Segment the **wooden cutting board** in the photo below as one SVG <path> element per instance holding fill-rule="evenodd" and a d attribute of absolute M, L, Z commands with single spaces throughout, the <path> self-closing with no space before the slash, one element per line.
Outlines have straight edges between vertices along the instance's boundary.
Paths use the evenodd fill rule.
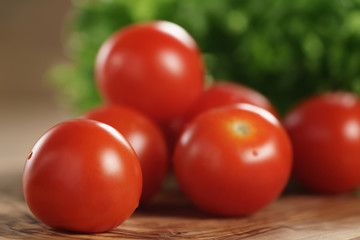
<path fill-rule="evenodd" d="M 136 210 L 132 217 L 120 226 L 107 233 L 95 234 L 75 234 L 51 229 L 38 222 L 30 212 L 22 196 L 21 185 L 21 173 L 0 176 L 0 239 L 102 239 L 221 239 L 360 239 L 360 199 L 352 195 L 332 196 L 300 195 L 286 194 L 259 212 L 249 217 L 231 218 L 221 218 L 207 215 L 197 210 L 177 191 L 167 191 L 160 194 L 147 206 Z"/>

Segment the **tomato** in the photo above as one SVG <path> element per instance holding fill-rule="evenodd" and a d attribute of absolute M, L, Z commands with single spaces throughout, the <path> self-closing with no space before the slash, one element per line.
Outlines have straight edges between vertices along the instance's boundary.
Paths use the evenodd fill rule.
<path fill-rule="evenodd" d="M 310 190 L 319 193 L 332 194 L 345 192 L 353 189 L 360 185 L 360 99 L 353 94 L 345 92 L 332 92 L 314 96 L 307 99 L 294 108 L 286 117 L 284 122 L 292 141 L 294 149 L 294 177 L 304 186 Z"/>
<path fill-rule="evenodd" d="M 33 148 L 26 162 L 23 175 L 23 188 L 26 201 L 33 214 L 43 223 L 54 228 L 80 232 L 101 232 L 109 230 L 119 225 L 131 215 L 138 205 L 141 193 L 142 183 L 141 169 L 138 158 L 128 142 L 113 128 L 105 124 L 95 121 L 82 119 L 63 122 L 48 130 L 38 141 Z"/>
<path fill-rule="evenodd" d="M 237 105 L 218 108 L 202 113 L 189 123 L 182 134 L 176 147 L 173 161 L 176 177 L 182 190 L 192 203 L 200 209 L 211 214 L 226 216 L 240 216 L 250 214 L 267 205 L 281 193 L 287 182 L 291 171 L 292 161 L 292 151 L 290 141 L 285 130 L 276 118 L 266 110 L 247 104 L 237 104 Z"/>
<path fill-rule="evenodd" d="M 165 140 L 161 132 L 155 124 L 146 117 L 134 110 L 121 106 L 116 106 L 106 106 L 91 110 L 84 116 L 87 118 L 99 121 L 108 124 L 117 130 L 128 140 L 138 156 L 141 166 L 143 177 L 143 187 L 141 199 L 141 202 L 145 202 L 151 198 L 151 196 L 159 190 L 166 175 L 168 170 L 167 149 Z"/>
<path fill-rule="evenodd" d="M 175 119 L 167 123 L 162 125 L 162 127 L 170 145 L 174 145 L 177 139 L 180 135 L 186 123 L 187 122 L 199 114 L 208 110 L 213 109 L 217 107 L 225 106 L 238 103 L 246 103 L 254 105 L 266 109 L 277 117 L 277 112 L 269 100 L 264 96 L 260 93 L 255 90 L 243 85 L 235 83 L 225 82 L 220 82 L 220 81 L 212 84 L 210 88 L 203 92 L 200 98 L 193 106 L 188 114 L 184 117 Z"/>
<path fill-rule="evenodd" d="M 166 122 L 185 113 L 198 98 L 203 90 L 204 74 L 204 69 L 201 55 L 195 42 L 189 34 L 178 25 L 163 21 L 157 21 L 148 23 L 131 25 L 115 33 L 103 44 L 96 59 L 96 71 L 97 83 L 107 102 L 115 104 L 124 104 L 145 113 L 157 122 Z"/>
<path fill-rule="evenodd" d="M 203 92 L 200 98 L 192 109 L 189 117 L 190 119 L 203 112 L 214 108 L 233 104 L 240 103 L 244 103 L 251 104 L 269 111 L 277 117 L 277 112 L 269 100 L 259 92 L 244 85 L 236 83 L 224 82 L 219 81 L 212 84 L 210 88 Z"/>

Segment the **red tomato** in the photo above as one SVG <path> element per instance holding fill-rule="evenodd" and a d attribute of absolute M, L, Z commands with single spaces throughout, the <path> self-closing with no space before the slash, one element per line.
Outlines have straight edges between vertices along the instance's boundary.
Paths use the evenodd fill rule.
<path fill-rule="evenodd" d="M 99 121 L 110 125 L 120 132 L 131 144 L 139 158 L 142 170 L 143 180 L 143 189 L 142 191 L 141 202 L 145 202 L 150 199 L 151 196 L 159 190 L 166 175 L 168 168 L 167 152 L 166 143 L 162 134 L 156 125 L 143 115 L 131 109 L 120 106 L 105 106 L 93 110 L 86 114 L 85 117 L 91 119 Z"/>
<path fill-rule="evenodd" d="M 102 45 L 96 60 L 96 73 L 98 85 L 106 100 L 111 103 L 127 105 L 145 113 L 157 122 L 165 122 L 184 114 L 199 97 L 203 89 L 204 71 L 200 53 L 195 42 L 189 34 L 179 26 L 169 22 L 159 21 L 149 23 L 132 25 L 117 32 Z"/>
<path fill-rule="evenodd" d="M 299 182 L 312 191 L 320 193 L 339 193 L 348 191 L 355 188 L 360 185 L 360 99 L 356 96 L 350 93 L 342 92 L 333 92 L 312 97 L 304 101 L 288 114 L 285 120 L 285 125 L 288 131 L 292 141 L 294 149 L 294 176 Z"/>
<path fill-rule="evenodd" d="M 181 188 L 192 203 L 202 210 L 213 214 L 227 216 L 239 216 L 253 213 L 266 205 L 279 196 L 287 182 L 291 171 L 292 161 L 292 153 L 290 141 L 285 131 L 277 119 L 267 111 L 252 105 L 244 104 L 219 108 L 202 113 L 187 125 L 176 147 L 173 161 L 176 176 Z"/>
<path fill-rule="evenodd" d="M 214 108 L 224 106 L 230 105 L 238 103 L 244 103 L 251 104 L 269 111 L 277 117 L 277 112 L 268 99 L 260 93 L 255 90 L 243 85 L 237 83 L 223 82 L 215 82 L 210 88 L 203 92 L 200 98 L 192 109 L 189 117 L 190 119 L 201 113 Z"/>
<path fill-rule="evenodd" d="M 162 127 L 170 145 L 174 145 L 177 139 L 180 135 L 186 123 L 187 122 L 199 114 L 208 110 L 218 107 L 230 105 L 238 103 L 246 103 L 254 105 L 263 108 L 268 111 L 277 116 L 277 112 L 268 99 L 260 93 L 255 90 L 243 85 L 235 83 L 225 82 L 215 82 L 210 88 L 203 92 L 199 100 L 194 105 L 191 109 L 187 116 L 183 118 L 179 118 L 172 120 L 172 121 L 162 125 Z"/>
<path fill-rule="evenodd" d="M 141 169 L 138 158 L 130 145 L 121 134 L 111 127 L 105 124 L 90 120 L 79 120 L 67 121 L 59 124 L 47 131 L 38 141 L 33 148 L 26 162 L 23 177 L 23 188 L 26 201 L 33 214 L 43 223 L 54 228 L 62 229 L 79 232 L 101 232 L 109 230 L 119 225 L 131 215 L 138 205 L 141 193 L 142 183 Z"/>

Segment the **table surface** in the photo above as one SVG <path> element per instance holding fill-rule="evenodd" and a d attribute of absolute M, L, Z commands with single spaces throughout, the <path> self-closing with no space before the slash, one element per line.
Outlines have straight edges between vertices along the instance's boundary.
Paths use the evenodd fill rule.
<path fill-rule="evenodd" d="M 123 224 L 109 232 L 98 234 L 75 234 L 51 229 L 42 224 L 32 215 L 23 198 L 21 188 L 21 173 L 14 174 L 3 174 L 0 178 L 0 239 L 38 239 L 42 238 L 61 239 L 145 239 L 153 238 L 158 239 L 285 239 L 360 239 L 360 199 L 353 195 L 331 196 L 333 197 L 311 195 L 289 194 L 284 195 L 262 210 L 248 217 L 230 218 L 223 218 L 207 215 L 194 208 L 183 196 L 179 191 L 169 190 L 157 195 L 150 204 L 139 209 Z"/>

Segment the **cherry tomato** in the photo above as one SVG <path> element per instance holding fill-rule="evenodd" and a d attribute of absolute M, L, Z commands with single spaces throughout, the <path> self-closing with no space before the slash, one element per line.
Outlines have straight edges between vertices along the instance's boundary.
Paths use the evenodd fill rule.
<path fill-rule="evenodd" d="M 345 192 L 355 188 L 360 185 L 360 99 L 353 94 L 345 92 L 332 92 L 311 97 L 301 103 L 290 112 L 285 119 L 285 125 L 288 131 L 292 141 L 294 149 L 294 177 L 303 185 L 314 192 L 332 194 Z"/>
<path fill-rule="evenodd" d="M 141 165 L 143 178 L 143 187 L 141 199 L 141 202 L 145 202 L 151 198 L 151 196 L 159 190 L 166 175 L 168 169 L 167 150 L 166 143 L 161 132 L 155 124 L 146 117 L 134 110 L 121 106 L 111 106 L 106 106 L 95 109 L 87 113 L 84 117 L 108 124 L 117 130 L 128 140 L 138 156 Z"/>
<path fill-rule="evenodd" d="M 162 128 L 167 139 L 171 146 L 175 144 L 176 141 L 180 135 L 186 123 L 187 122 L 199 114 L 208 110 L 218 107 L 230 105 L 238 103 L 246 103 L 254 105 L 266 109 L 277 117 L 277 112 L 268 99 L 260 93 L 255 90 L 243 85 L 235 83 L 225 82 L 220 82 L 220 81 L 212 84 L 210 88 L 203 92 L 200 98 L 194 105 L 186 116 L 182 118 L 178 118 L 171 121 L 162 125 Z"/>
<path fill-rule="evenodd" d="M 142 183 L 141 169 L 137 156 L 126 139 L 113 128 L 105 124 L 95 121 L 83 119 L 67 121 L 59 124 L 47 131 L 38 141 L 33 148 L 26 162 L 23 175 L 23 188 L 26 201 L 33 214 L 43 223 L 54 228 L 80 232 L 101 232 L 109 230 L 119 225 L 131 215 L 138 205 L 141 193 Z"/>
<path fill-rule="evenodd" d="M 161 21 L 131 25 L 118 31 L 104 43 L 99 51 L 96 61 L 96 69 L 97 83 L 106 100 L 110 103 L 127 105 L 146 114 L 157 122 L 165 122 L 184 114 L 198 98 L 203 90 L 204 70 L 200 53 L 195 42 L 189 34 L 179 26 L 169 22 Z"/>
<path fill-rule="evenodd" d="M 239 216 L 251 214 L 268 204 L 278 196 L 286 185 L 291 171 L 292 161 L 292 151 L 290 141 L 285 130 L 279 122 L 272 114 L 265 110 L 249 104 L 237 104 L 237 105 L 218 108 L 202 113 L 188 124 L 177 144 L 173 161 L 176 176 L 181 188 L 194 205 L 206 212 L 213 214 L 227 216 Z"/>
<path fill-rule="evenodd" d="M 210 88 L 203 92 L 200 98 L 192 109 L 189 117 L 190 119 L 203 112 L 214 108 L 239 103 L 244 103 L 251 104 L 269 111 L 274 115 L 277 116 L 277 112 L 269 100 L 264 96 L 260 93 L 255 90 L 243 85 L 237 83 L 223 82 L 218 81 L 212 84 Z"/>

